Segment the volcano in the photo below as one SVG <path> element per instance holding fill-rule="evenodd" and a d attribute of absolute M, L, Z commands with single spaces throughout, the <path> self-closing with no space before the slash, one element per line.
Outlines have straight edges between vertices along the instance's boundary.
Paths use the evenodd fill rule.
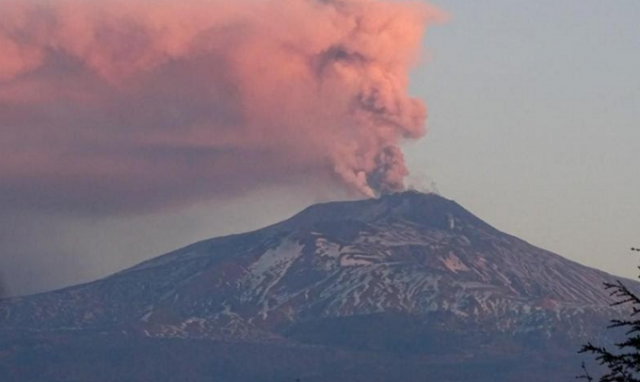
<path fill-rule="evenodd" d="M 206 240 L 153 259 L 98 281 L 43 294 L 5 300 L 0 305 L 0 379 L 4 381 L 270 381 L 567 381 L 579 373 L 580 359 L 575 353 L 585 341 L 613 341 L 605 327 L 609 319 L 625 314 L 620 307 L 614 308 L 601 284 L 615 281 L 616 277 L 563 258 L 496 229 L 454 202 L 437 195 L 409 191 L 361 201 L 335 202 L 311 206 L 286 221 L 252 232 Z M 639 289 L 637 282 L 627 281 L 632 290 Z"/>

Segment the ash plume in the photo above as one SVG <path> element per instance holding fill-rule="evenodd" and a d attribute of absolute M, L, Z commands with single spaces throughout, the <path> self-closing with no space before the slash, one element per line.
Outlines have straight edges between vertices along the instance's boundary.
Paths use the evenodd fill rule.
<path fill-rule="evenodd" d="M 0 202 L 2 207 L 65 210 L 102 213 L 156 209 L 214 196 L 233 195 L 261 185 L 315 181 L 337 181 L 349 190 L 368 196 L 403 189 L 407 171 L 400 146 L 404 140 L 421 138 L 425 133 L 426 108 L 423 102 L 407 95 L 408 71 L 418 62 L 421 42 L 426 26 L 445 18 L 440 11 L 421 2 L 389 2 L 374 0 L 93 0 L 44 0 L 40 1 L 0 0 Z"/>

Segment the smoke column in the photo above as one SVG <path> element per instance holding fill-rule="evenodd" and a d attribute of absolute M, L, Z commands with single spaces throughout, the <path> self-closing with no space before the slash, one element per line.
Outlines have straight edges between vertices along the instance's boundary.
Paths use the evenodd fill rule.
<path fill-rule="evenodd" d="M 407 172 L 400 146 L 404 140 L 416 139 L 425 135 L 426 105 L 407 95 L 408 71 L 418 62 L 420 44 L 426 27 L 445 18 L 441 12 L 421 2 L 388 2 L 373 0 L 43 0 L 37 1 L 1 0 L 0 11 L 0 206 L 82 210 L 86 212 L 115 213 L 136 208 L 149 209 L 220 195 L 231 195 L 260 185 L 313 178 L 333 181 L 368 197 L 403 189 Z"/>

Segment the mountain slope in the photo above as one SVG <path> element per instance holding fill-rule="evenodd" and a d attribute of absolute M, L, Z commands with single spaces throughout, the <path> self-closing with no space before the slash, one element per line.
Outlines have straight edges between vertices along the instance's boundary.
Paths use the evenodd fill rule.
<path fill-rule="evenodd" d="M 117 333 L 140 343 L 153 339 L 206 340 L 215 343 L 259 344 L 276 348 L 319 346 L 348 352 L 356 367 L 367 365 L 357 354 L 370 351 L 381 357 L 427 357 L 434 364 L 488 363 L 512 360 L 515 374 L 531 369 L 520 358 L 551 357 L 572 355 L 578 344 L 588 339 L 605 339 L 602 329 L 608 319 L 622 313 L 609 307 L 610 297 L 602 290 L 602 282 L 615 280 L 612 276 L 565 259 L 496 230 L 454 202 L 433 194 L 406 192 L 369 200 L 315 205 L 288 220 L 257 231 L 204 241 L 143 263 L 99 281 L 45 294 L 10 300 L 0 306 L 0 329 L 7 333 L 36 333 L 40 336 L 61 335 L 68 341 L 74 336 Z"/>

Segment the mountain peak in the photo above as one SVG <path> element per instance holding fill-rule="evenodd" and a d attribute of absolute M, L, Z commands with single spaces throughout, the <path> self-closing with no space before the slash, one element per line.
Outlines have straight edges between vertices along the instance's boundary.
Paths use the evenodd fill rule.
<path fill-rule="evenodd" d="M 307 227 L 320 223 L 344 221 L 355 221 L 368 224 L 383 225 L 400 223 L 439 229 L 450 229 L 454 226 L 463 226 L 494 231 L 495 229 L 465 209 L 457 203 L 434 193 L 427 193 L 411 190 L 389 194 L 376 198 L 355 201 L 333 202 L 317 204 L 309 207 L 283 223 L 288 226 Z"/>

